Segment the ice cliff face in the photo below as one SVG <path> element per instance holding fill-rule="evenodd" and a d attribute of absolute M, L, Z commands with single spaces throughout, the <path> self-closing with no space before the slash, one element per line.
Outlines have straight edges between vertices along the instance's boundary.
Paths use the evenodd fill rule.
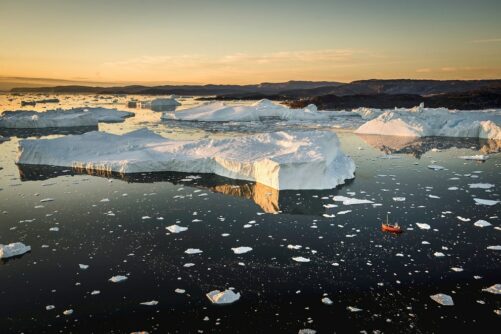
<path fill-rule="evenodd" d="M 222 139 L 206 139 L 194 141 L 177 141 L 164 138 L 145 128 L 122 135 L 117 135 L 100 132 L 92 132 L 81 135 L 53 139 L 23 140 L 19 142 L 19 154 L 17 163 L 22 164 L 51 165 L 127 173 L 165 171 L 171 171 L 197 173 L 213 173 L 230 178 L 255 181 L 276 189 L 329 189 L 341 184 L 346 180 L 354 177 L 355 165 L 352 159 L 341 151 L 336 133 L 323 131 L 299 132 L 278 132 Z"/>

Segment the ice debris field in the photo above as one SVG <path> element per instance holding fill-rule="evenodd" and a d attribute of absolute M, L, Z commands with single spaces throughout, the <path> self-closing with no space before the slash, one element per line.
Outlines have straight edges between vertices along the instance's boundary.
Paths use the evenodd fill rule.
<path fill-rule="evenodd" d="M 447 111 L 445 123 L 437 122 L 431 130 L 413 132 L 413 137 L 359 134 L 351 131 L 389 111 L 366 109 L 349 112 L 298 111 L 322 115 L 317 119 L 299 120 L 285 117 L 281 107 L 267 101 L 244 104 L 209 105 L 208 119 L 226 108 L 227 121 L 188 122 L 165 117 L 167 113 L 205 114 L 199 102 L 180 97 L 181 110 L 161 112 L 148 109 L 123 107 L 131 98 L 116 96 L 58 96 L 62 108 L 106 108 L 126 111 L 134 115 L 114 124 L 95 119 L 100 130 L 72 135 L 58 131 L 41 134 L 32 128 L 15 135 L 8 131 L 0 132 L 6 140 L 0 143 L 0 244 L 2 299 L 0 327 L 7 332 L 141 332 L 267 332 L 324 333 L 352 328 L 356 332 L 421 332 L 470 331 L 497 326 L 501 312 L 500 287 L 501 225 L 499 211 L 501 206 L 499 141 L 478 138 L 483 134 L 474 130 L 456 131 L 471 138 L 421 137 L 423 133 L 445 134 L 462 112 Z M 410 129 L 418 129 L 427 110 L 397 112 Z M 405 231 L 399 236 L 381 232 L 381 225 L 388 213 L 390 223 L 398 223 Z M 499 123 L 497 111 L 479 111 L 474 121 Z M 239 114 L 239 108 L 265 109 L 247 120 Z M 349 132 L 328 129 L 336 118 L 336 124 L 350 124 Z M 283 129 L 268 133 L 270 121 L 280 123 Z M 154 98 L 136 97 L 147 106 Z M 35 107 L 42 114 L 45 103 Z M 23 97 L 12 97 L 12 105 Z"/>

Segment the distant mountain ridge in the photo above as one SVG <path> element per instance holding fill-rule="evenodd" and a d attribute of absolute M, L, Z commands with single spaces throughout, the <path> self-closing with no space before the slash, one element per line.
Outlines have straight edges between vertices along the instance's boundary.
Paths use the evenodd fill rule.
<path fill-rule="evenodd" d="M 14 93 L 30 92 L 51 93 L 85 93 L 108 94 L 134 94 L 157 95 L 171 94 L 207 96 L 212 95 L 219 95 L 225 97 L 249 95 L 274 94 L 292 98 L 309 97 L 324 95 L 331 95 L 344 96 L 348 95 L 399 94 L 412 94 L 424 96 L 428 95 L 477 91 L 501 91 L 501 79 L 491 80 L 427 80 L 405 79 L 371 79 L 369 80 L 360 80 L 347 83 L 324 81 L 291 81 L 279 83 L 263 83 L 251 85 L 217 85 L 213 84 L 203 85 L 169 85 L 151 86 L 137 85 L 106 87 L 75 85 L 71 85 L 48 87 L 24 87 L 10 89 Z"/>

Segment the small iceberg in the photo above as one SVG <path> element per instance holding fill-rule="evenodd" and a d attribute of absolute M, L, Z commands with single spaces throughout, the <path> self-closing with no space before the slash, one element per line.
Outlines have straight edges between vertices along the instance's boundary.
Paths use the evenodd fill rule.
<path fill-rule="evenodd" d="M 118 283 L 126 280 L 129 278 L 126 276 L 121 275 L 117 275 L 112 277 L 108 280 L 113 283 Z"/>
<path fill-rule="evenodd" d="M 185 227 L 174 224 L 175 225 L 171 225 L 167 227 L 165 228 L 172 233 L 180 233 L 188 230 L 188 227 Z"/>
<path fill-rule="evenodd" d="M 349 205 L 368 204 L 372 204 L 375 202 L 368 200 L 364 199 L 348 198 L 350 197 L 340 196 L 334 196 L 333 199 L 334 201 L 338 201 L 342 202 L 343 205 Z"/>
<path fill-rule="evenodd" d="M 0 244 L 0 259 L 4 259 L 8 258 L 22 255 L 30 251 L 31 251 L 31 247 L 27 246 L 23 243 L 19 242 L 15 242 L 6 245 Z"/>
<path fill-rule="evenodd" d="M 241 293 L 236 293 L 232 290 L 228 289 L 223 291 L 217 290 L 212 291 L 206 294 L 207 298 L 214 304 L 222 305 L 227 304 L 233 303 L 239 300 L 241 295 L 239 294 Z"/>
<path fill-rule="evenodd" d="M 501 284 L 495 284 L 487 288 L 482 289 L 482 291 L 494 294 L 501 294 Z"/>
<path fill-rule="evenodd" d="M 452 297 L 446 294 L 440 293 L 439 294 L 431 295 L 430 298 L 439 304 L 446 306 L 453 306 L 454 304 Z"/>
<path fill-rule="evenodd" d="M 416 223 L 416 224 L 419 228 L 424 230 L 428 230 L 430 229 L 430 225 L 425 223 Z"/>
<path fill-rule="evenodd" d="M 244 254 L 249 252 L 253 250 L 252 249 L 251 247 L 246 247 L 245 246 L 241 247 L 231 248 L 235 255 L 236 254 Z"/>
<path fill-rule="evenodd" d="M 310 259 L 300 256 L 298 257 L 292 257 L 292 260 L 296 261 L 294 262 L 306 263 L 310 262 Z"/>
<path fill-rule="evenodd" d="M 147 129 L 141 129 L 122 135 L 118 135 L 101 132 L 90 132 L 85 134 L 51 139 L 20 140 L 19 145 L 18 164 L 68 167 L 91 171 L 100 171 L 124 173 L 158 172 L 165 171 L 197 173 L 211 173 L 230 178 L 257 182 L 275 189 L 331 189 L 354 177 L 355 165 L 353 160 L 342 152 L 336 133 L 326 131 L 284 132 L 268 133 L 220 139 L 210 139 L 178 141 L 164 138 Z"/>
<path fill-rule="evenodd" d="M 497 200 L 492 200 L 484 199 L 474 198 L 474 202 L 475 201 L 477 205 L 483 205 L 492 206 L 497 204 L 501 201 Z"/>
<path fill-rule="evenodd" d="M 474 226 L 479 227 L 487 227 L 492 225 L 492 224 L 484 220 L 479 220 L 474 223 Z"/>

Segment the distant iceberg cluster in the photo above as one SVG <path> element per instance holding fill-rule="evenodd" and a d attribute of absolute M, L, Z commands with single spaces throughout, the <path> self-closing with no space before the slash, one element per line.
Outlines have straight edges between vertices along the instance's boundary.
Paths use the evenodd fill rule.
<path fill-rule="evenodd" d="M 19 142 L 19 154 L 17 163 L 24 164 L 60 166 L 124 173 L 171 171 L 197 173 L 212 173 L 230 178 L 258 182 L 276 189 L 330 189 L 354 177 L 355 165 L 352 159 L 343 153 L 336 134 L 329 131 L 278 132 L 220 139 L 209 139 L 182 141 L 166 139 L 147 129 L 142 129 L 122 135 L 117 135 L 101 132 L 91 132 L 81 135 L 53 139 L 23 140 Z"/>
<path fill-rule="evenodd" d="M 251 105 L 244 105 L 232 106 L 220 101 L 212 102 L 208 102 L 193 108 L 177 111 L 173 113 L 165 113 L 161 118 L 167 120 L 178 120 L 208 122 L 245 122 L 258 121 L 267 118 L 276 118 L 282 120 L 305 120 L 312 121 L 325 120 L 329 119 L 330 112 L 320 112 L 315 105 L 309 105 L 305 108 L 301 109 L 292 109 L 275 103 L 267 99 L 263 99 Z"/>

